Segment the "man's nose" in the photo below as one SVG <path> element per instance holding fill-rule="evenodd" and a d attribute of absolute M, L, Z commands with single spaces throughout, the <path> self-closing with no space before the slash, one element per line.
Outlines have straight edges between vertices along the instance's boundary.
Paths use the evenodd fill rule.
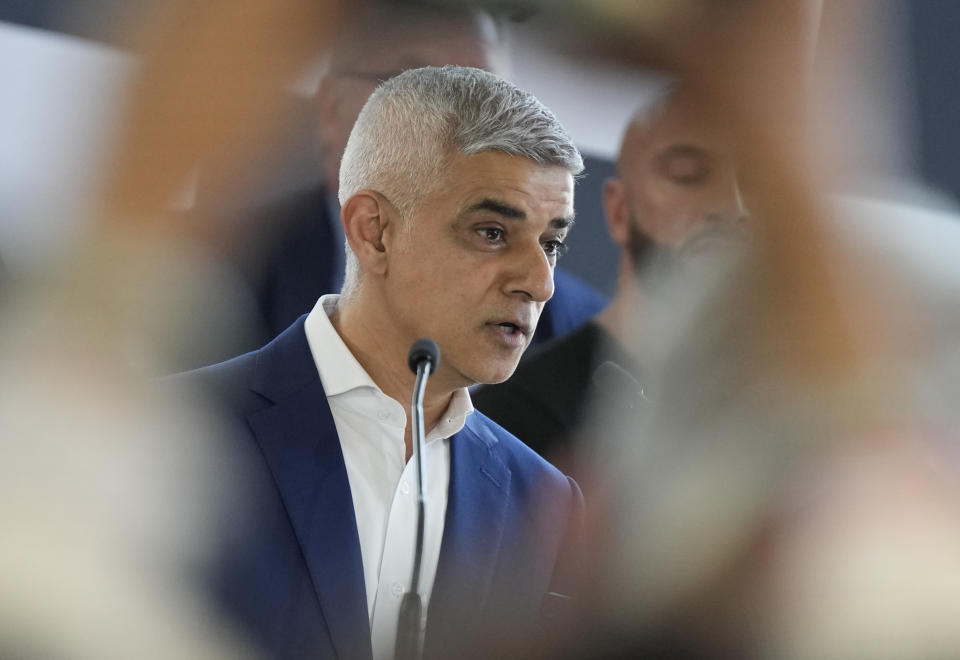
<path fill-rule="evenodd" d="M 748 212 L 744 202 L 740 187 L 736 176 L 732 176 L 729 180 L 715 190 L 707 210 L 705 219 L 716 222 L 733 225 L 742 225 L 748 218 Z"/>
<path fill-rule="evenodd" d="M 553 272 L 554 268 L 553 264 L 541 245 L 537 242 L 536 244 L 518 246 L 510 264 L 510 275 L 508 280 L 507 291 L 510 295 L 519 295 L 525 297 L 534 302 L 545 302 L 552 297 L 554 290 Z"/>

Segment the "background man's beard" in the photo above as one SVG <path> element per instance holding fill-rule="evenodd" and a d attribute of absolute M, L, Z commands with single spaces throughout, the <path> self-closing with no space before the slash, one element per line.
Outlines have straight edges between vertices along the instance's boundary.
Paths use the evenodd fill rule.
<path fill-rule="evenodd" d="M 716 240 L 717 250 L 724 250 L 743 246 L 749 243 L 749 235 L 745 229 L 746 215 L 731 218 L 727 218 L 718 214 L 710 214 L 704 217 L 697 230 L 689 234 L 677 246 L 668 246 L 657 242 L 637 221 L 635 213 L 631 210 L 628 225 L 628 250 L 633 262 L 635 273 L 642 273 L 652 269 L 659 269 L 678 265 L 679 262 L 698 258 L 689 250 L 706 241 Z"/>
<path fill-rule="evenodd" d="M 646 278 L 651 272 L 661 272 L 665 269 L 670 269 L 676 260 L 676 254 L 674 250 L 668 247 L 660 245 L 644 230 L 636 220 L 635 215 L 631 212 L 628 225 L 628 241 L 627 248 L 631 258 L 635 277 Z"/>
<path fill-rule="evenodd" d="M 631 256 L 634 276 L 647 291 L 655 292 L 665 280 L 675 279 L 682 271 L 714 270 L 717 265 L 727 262 L 749 244 L 749 237 L 743 228 L 743 223 L 727 221 L 719 217 L 710 216 L 703 228 L 689 236 L 677 247 L 657 243 L 639 224 L 631 212 L 628 228 L 628 250 Z"/>

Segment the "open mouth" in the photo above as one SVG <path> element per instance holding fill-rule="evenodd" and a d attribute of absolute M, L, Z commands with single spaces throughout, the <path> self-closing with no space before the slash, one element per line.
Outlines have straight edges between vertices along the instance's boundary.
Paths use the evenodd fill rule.
<path fill-rule="evenodd" d="M 494 331 L 500 342 L 513 348 L 521 348 L 525 346 L 529 343 L 529 336 L 531 333 L 531 328 L 520 323 L 509 321 L 491 321 L 487 326 Z"/>

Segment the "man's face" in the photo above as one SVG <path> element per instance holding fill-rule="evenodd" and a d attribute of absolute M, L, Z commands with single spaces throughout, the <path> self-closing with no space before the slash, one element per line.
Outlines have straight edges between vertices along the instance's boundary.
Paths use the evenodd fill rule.
<path fill-rule="evenodd" d="M 629 215 L 631 251 L 641 250 L 635 243 L 650 242 L 656 253 L 684 260 L 708 253 L 741 235 L 746 213 L 741 200 L 733 160 L 724 140 L 679 108 L 669 107 L 645 125 L 633 127 L 625 141 L 621 165 L 624 211 Z"/>
<path fill-rule="evenodd" d="M 544 304 L 553 294 L 553 270 L 573 217 L 573 178 L 566 168 L 540 165 L 529 159 L 491 151 L 469 156 L 455 155 L 434 193 L 428 194 L 398 230 L 384 280 L 385 296 L 401 345 L 408 346 L 419 337 L 432 337 L 442 350 L 436 380 L 451 388 L 507 380 L 531 338 Z"/>
<path fill-rule="evenodd" d="M 398 25 L 366 25 L 332 51 L 327 71 L 320 81 L 317 94 L 319 109 L 319 136 L 327 187 L 335 192 L 338 186 L 339 164 L 351 130 L 363 106 L 379 83 L 408 69 L 430 66 L 457 65 L 479 68 L 499 73 L 504 67 L 505 54 L 492 19 L 486 14 L 478 13 L 415 21 L 407 20 Z"/>

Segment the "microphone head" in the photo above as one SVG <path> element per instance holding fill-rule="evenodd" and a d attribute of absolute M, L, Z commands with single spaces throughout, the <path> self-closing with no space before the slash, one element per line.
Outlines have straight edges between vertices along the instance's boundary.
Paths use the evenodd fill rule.
<path fill-rule="evenodd" d="M 419 364 L 423 361 L 427 361 L 427 374 L 435 372 L 440 360 L 440 353 L 437 344 L 432 340 L 428 338 L 421 338 L 414 342 L 408 355 L 408 365 L 413 372 L 417 373 Z"/>

